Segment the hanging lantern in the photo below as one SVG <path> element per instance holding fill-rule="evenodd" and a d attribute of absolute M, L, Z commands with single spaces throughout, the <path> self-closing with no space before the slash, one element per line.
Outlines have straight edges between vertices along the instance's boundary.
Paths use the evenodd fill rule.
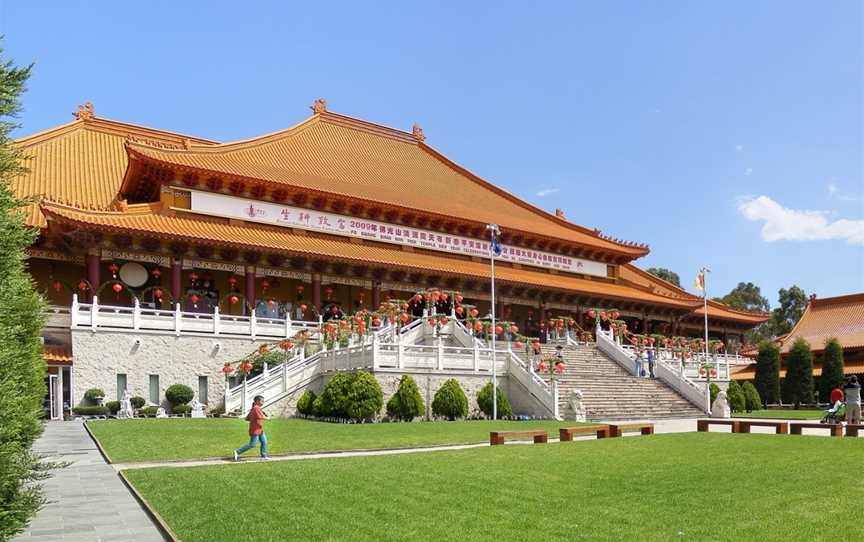
<path fill-rule="evenodd" d="M 539 341 L 534 341 L 532 344 L 532 348 L 537 349 L 539 349 L 541 345 Z"/>
<path fill-rule="evenodd" d="M 57 292 L 59 293 L 62 288 L 62 285 L 60 281 L 54 281 L 52 284 L 52 288 Z"/>
<path fill-rule="evenodd" d="M 596 317 L 596 311 L 593 309 L 591 309 L 587 311 L 587 315 L 589 319 L 595 319 Z"/>
<path fill-rule="evenodd" d="M 524 343 L 520 341 L 516 341 L 514 345 L 517 350 L 519 350 L 523 349 L 525 345 Z"/>
<path fill-rule="evenodd" d="M 606 311 L 601 311 L 600 316 L 601 319 L 605 321 L 606 320 L 608 319 L 608 315 L 607 315 Z"/>
<path fill-rule="evenodd" d="M 415 302 L 419 303 L 423 298 L 420 293 L 416 294 L 415 294 L 413 298 Z"/>
<path fill-rule="evenodd" d="M 502 326 L 500 325 L 496 325 L 495 328 L 495 332 L 498 336 L 499 335 L 503 334 L 504 330 Z"/>
<path fill-rule="evenodd" d="M 538 371 L 543 372 L 547 371 L 548 367 L 548 365 L 546 361 L 545 360 L 541 360 L 538 364 L 537 369 Z"/>
<path fill-rule="evenodd" d="M 193 304 L 193 306 L 197 306 L 197 304 L 200 299 L 200 297 L 196 294 L 192 294 L 189 298 L 189 299 Z"/>
<path fill-rule="evenodd" d="M 303 304 L 301 304 L 300 307 L 301 312 L 305 312 L 307 308 L 307 305 Z"/>
<path fill-rule="evenodd" d="M 119 271 L 119 268 L 116 263 L 111 263 L 108 268 L 111 273 L 112 273 L 112 277 L 116 279 L 117 272 Z"/>
<path fill-rule="evenodd" d="M 252 371 L 254 367 L 252 363 L 246 360 L 242 361 L 239 366 L 241 372 L 248 373 Z"/>
<path fill-rule="evenodd" d="M 440 319 L 441 326 L 442 325 L 446 325 L 449 321 L 449 319 L 445 316 Z"/>
<path fill-rule="evenodd" d="M 429 317 L 428 322 L 430 326 L 435 326 L 436 322 L 434 318 L 430 318 Z"/>
<path fill-rule="evenodd" d="M 195 273 L 194 271 L 189 274 L 189 279 L 194 282 L 198 280 L 199 276 L 196 272 Z"/>
<path fill-rule="evenodd" d="M 464 308 L 460 306 L 455 308 L 455 313 L 461 316 L 462 315 L 464 314 Z"/>
<path fill-rule="evenodd" d="M 717 376 L 717 372 L 715 368 L 711 368 L 709 373 L 711 378 L 716 378 Z"/>
<path fill-rule="evenodd" d="M 163 295 L 163 292 L 161 288 L 155 288 L 153 291 L 153 297 L 156 299 L 161 299 Z"/>
<path fill-rule="evenodd" d="M 119 294 L 122 291 L 123 287 L 121 284 L 117 283 L 116 283 L 112 285 L 112 289 L 115 293 Z"/>
<path fill-rule="evenodd" d="M 457 303 L 462 303 L 464 299 L 462 295 L 458 294 L 455 297 L 456 304 Z"/>
<path fill-rule="evenodd" d="M 158 280 L 161 276 L 161 270 L 157 267 L 155 267 L 150 273 L 153 278 Z"/>
<path fill-rule="evenodd" d="M 227 279 L 228 284 L 232 287 L 234 287 L 236 284 L 238 280 L 236 276 L 232 275 Z"/>
<path fill-rule="evenodd" d="M 275 307 L 276 303 L 274 299 L 271 298 L 267 300 L 267 304 L 271 309 Z"/>
<path fill-rule="evenodd" d="M 227 375 L 226 376 L 226 377 L 234 372 L 234 368 L 228 363 L 225 363 L 225 364 L 222 369 L 223 374 Z"/>
<path fill-rule="evenodd" d="M 402 313 L 400 317 L 400 319 L 403 324 L 407 323 L 410 319 L 410 316 L 406 313 Z"/>
<path fill-rule="evenodd" d="M 611 311 L 610 315 L 613 320 L 617 320 L 618 319 L 620 314 L 619 313 L 617 310 L 612 310 L 614 311 Z"/>
<path fill-rule="evenodd" d="M 374 317 L 372 320 L 372 326 L 377 327 L 381 326 L 381 319 L 377 317 Z"/>
<path fill-rule="evenodd" d="M 441 296 L 441 300 L 446 301 L 448 300 L 448 294 L 444 293 L 442 293 Z"/>
<path fill-rule="evenodd" d="M 290 350 L 294 348 L 294 343 L 289 340 L 285 340 L 280 342 L 280 347 L 284 350 Z"/>
<path fill-rule="evenodd" d="M 555 363 L 554 368 L 555 373 L 560 375 L 564 372 L 565 368 L 565 367 L 564 363 L 559 361 L 559 362 Z"/>
<path fill-rule="evenodd" d="M 232 305 L 236 305 L 239 301 L 239 297 L 237 295 L 233 295 L 229 297 L 229 301 Z"/>
<path fill-rule="evenodd" d="M 477 332 L 481 332 L 483 329 L 483 324 L 479 321 L 474 324 L 474 330 Z"/>
<path fill-rule="evenodd" d="M 475 318 L 479 315 L 479 311 L 475 308 L 472 308 L 469 313 L 471 317 Z"/>
<path fill-rule="evenodd" d="M 263 291 L 265 291 L 270 287 L 270 283 L 266 278 L 262 280 L 261 286 Z"/>
<path fill-rule="evenodd" d="M 403 310 L 407 310 L 409 307 L 408 303 L 403 303 L 402 302 L 401 307 Z"/>
<path fill-rule="evenodd" d="M 519 329 L 517 325 L 514 324 L 510 326 L 510 332 L 514 334 L 518 333 Z"/>
<path fill-rule="evenodd" d="M 325 293 L 327 297 L 327 299 L 330 299 L 334 291 L 332 287 L 328 287 L 325 289 Z"/>
<path fill-rule="evenodd" d="M 262 355 L 267 353 L 270 351 L 268 345 L 261 345 L 258 349 L 258 353 Z"/>
<path fill-rule="evenodd" d="M 82 280 L 78 283 L 78 288 L 79 290 L 84 291 L 88 289 L 88 285 L 86 281 Z"/>
<path fill-rule="evenodd" d="M 303 284 L 299 284 L 298 286 L 297 284 L 296 290 L 298 294 L 302 294 L 304 292 L 304 288 L 305 288 Z"/>

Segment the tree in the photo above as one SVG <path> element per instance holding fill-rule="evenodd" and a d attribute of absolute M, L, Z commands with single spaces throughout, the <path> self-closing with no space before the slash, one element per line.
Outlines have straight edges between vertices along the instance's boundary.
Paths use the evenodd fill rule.
<path fill-rule="evenodd" d="M 760 409 L 762 405 L 762 400 L 755 386 L 751 382 L 747 381 L 743 384 L 742 389 L 745 399 L 745 407 L 747 412 L 751 412 Z"/>
<path fill-rule="evenodd" d="M 678 274 L 672 271 L 665 268 L 656 268 L 652 267 L 652 268 L 647 269 L 647 272 L 659 278 L 671 283 L 680 288 L 680 278 Z"/>
<path fill-rule="evenodd" d="M 837 387 L 842 388 L 844 380 L 844 358 L 843 349 L 839 342 L 836 338 L 829 338 L 825 343 L 823 354 L 822 375 L 820 381 L 820 397 L 825 401 L 829 400 L 831 390 Z"/>
<path fill-rule="evenodd" d="M 458 382 L 454 379 L 447 379 L 436 393 L 433 399 L 432 408 L 433 413 L 437 416 L 444 417 L 451 421 L 460 418 L 465 418 L 468 414 L 468 399 Z"/>
<path fill-rule="evenodd" d="M 755 386 L 764 404 L 780 403 L 780 353 L 779 348 L 775 342 L 766 340 L 760 343 L 756 364 L 755 375 Z"/>
<path fill-rule="evenodd" d="M 801 317 L 807 305 L 808 301 L 807 294 L 800 288 L 794 285 L 788 289 L 780 289 L 778 293 L 779 307 L 773 310 L 768 324 L 771 332 L 775 337 L 781 335 L 789 333 Z"/>
<path fill-rule="evenodd" d="M 745 410 L 746 406 L 746 398 L 743 389 L 736 381 L 732 380 L 729 384 L 727 391 L 727 398 L 730 408 L 734 412 L 741 412 Z"/>
<path fill-rule="evenodd" d="M 0 277 L 0 358 L 0 540 L 7 540 L 22 529 L 44 502 L 40 488 L 30 483 L 43 477 L 45 465 L 31 452 L 31 446 L 42 431 L 40 420 L 45 389 L 43 381 L 45 368 L 41 353 L 44 301 L 36 291 L 31 278 L 25 271 L 25 249 L 35 241 L 38 232 L 26 226 L 22 208 L 28 203 L 16 197 L 11 187 L 12 178 L 24 172 L 22 151 L 14 145 L 9 135 L 16 126 L 11 120 L 19 109 L 18 100 L 32 67 L 18 68 L 5 59 L 0 48 L 0 232 Z"/>
<path fill-rule="evenodd" d="M 787 359 L 787 368 L 786 381 L 788 400 L 799 410 L 801 403 L 808 404 L 812 402 L 814 389 L 812 355 L 809 343 L 800 336 L 793 344 Z"/>
<path fill-rule="evenodd" d="M 767 298 L 763 297 L 759 287 L 750 282 L 739 282 L 737 286 L 730 291 L 730 293 L 718 300 L 734 309 L 753 312 L 767 312 L 771 309 Z"/>
<path fill-rule="evenodd" d="M 409 375 L 403 375 L 401 379 L 397 390 L 387 403 L 386 408 L 388 416 L 410 422 L 416 417 L 419 417 L 424 411 L 424 403 L 418 387 L 415 380 Z"/>
<path fill-rule="evenodd" d="M 492 418 L 493 414 L 493 387 L 491 382 L 488 382 L 478 393 L 476 398 L 479 408 L 488 418 Z M 512 408 L 506 395 L 498 386 L 496 395 L 497 399 L 497 416 L 504 418 L 512 416 Z"/>

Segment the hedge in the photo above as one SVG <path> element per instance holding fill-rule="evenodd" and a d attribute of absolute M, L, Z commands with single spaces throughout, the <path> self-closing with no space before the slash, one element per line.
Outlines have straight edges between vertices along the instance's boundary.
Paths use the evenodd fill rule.
<path fill-rule="evenodd" d="M 172 406 L 172 414 L 181 414 L 186 415 L 190 414 L 192 409 L 191 405 L 185 404 L 178 405 Z"/>
<path fill-rule="evenodd" d="M 134 409 L 139 409 L 145 406 L 146 402 L 147 401 L 143 398 L 139 396 L 134 396 L 130 398 L 130 400 L 131 404 Z"/>
<path fill-rule="evenodd" d="M 194 396 L 193 390 L 188 386 L 181 384 L 174 384 L 166 389 L 165 396 L 168 402 L 173 406 L 184 405 L 190 402 Z"/>
<path fill-rule="evenodd" d="M 751 412 L 755 410 L 760 410 L 762 406 L 762 401 L 757 389 L 751 382 L 748 381 L 743 384 L 742 389 L 745 399 L 745 407 L 747 412 Z"/>
<path fill-rule="evenodd" d="M 312 390 L 306 389 L 298 400 L 296 406 L 298 413 L 305 415 L 312 415 L 314 412 L 314 403 L 317 395 Z"/>
<path fill-rule="evenodd" d="M 109 408 L 106 406 L 100 406 L 92 405 L 90 406 L 81 406 L 75 407 L 71 410 L 74 414 L 83 415 L 109 415 Z"/>
<path fill-rule="evenodd" d="M 418 387 L 415 380 L 409 375 L 402 375 L 398 388 L 388 402 L 386 407 L 387 415 L 392 418 L 410 422 L 416 417 L 420 416 L 424 413 L 425 409 L 424 403 Z"/>
<path fill-rule="evenodd" d="M 96 404 L 98 398 L 104 398 L 105 394 L 103 390 L 99 388 L 92 388 L 85 391 L 84 398 L 87 401 L 93 404 Z"/>
<path fill-rule="evenodd" d="M 493 414 L 493 400 L 492 396 L 493 386 L 490 381 L 477 393 L 477 402 L 480 409 L 488 418 L 492 418 Z M 497 415 L 499 418 L 504 417 L 508 417 L 512 415 L 512 408 L 506 395 L 499 386 L 497 389 Z"/>
<path fill-rule="evenodd" d="M 432 405 L 432 411 L 437 416 L 444 417 L 451 421 L 460 418 L 465 418 L 468 414 L 468 400 L 466 395 L 459 384 L 455 379 L 449 379 L 439 388 L 434 397 Z"/>
<path fill-rule="evenodd" d="M 120 402 L 118 401 L 110 401 L 105 403 L 105 407 L 108 408 L 109 412 L 112 414 L 116 414 L 120 409 Z"/>
<path fill-rule="evenodd" d="M 730 408 L 733 412 L 743 412 L 746 407 L 746 400 L 745 395 L 741 387 L 737 382 L 733 380 L 729 384 L 727 391 L 727 397 Z"/>
<path fill-rule="evenodd" d="M 380 385 L 373 375 L 365 371 L 360 370 L 354 374 L 348 396 L 346 409 L 349 417 L 355 420 L 370 420 L 375 418 L 380 412 L 383 405 L 383 394 Z"/>

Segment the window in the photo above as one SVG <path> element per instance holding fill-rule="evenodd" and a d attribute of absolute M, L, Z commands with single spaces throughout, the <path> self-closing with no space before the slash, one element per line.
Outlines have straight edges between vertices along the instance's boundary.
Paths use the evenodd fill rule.
<path fill-rule="evenodd" d="M 150 403 L 157 404 L 157 406 L 160 402 L 159 398 L 160 396 L 159 379 L 159 375 L 149 375 L 149 399 Z"/>
<path fill-rule="evenodd" d="M 127 374 L 118 373 L 116 376 L 117 390 L 117 399 L 118 401 L 122 400 L 124 393 L 127 389 Z"/>
<path fill-rule="evenodd" d="M 200 403 L 207 404 L 208 402 L 208 376 L 198 376 L 198 400 Z"/>

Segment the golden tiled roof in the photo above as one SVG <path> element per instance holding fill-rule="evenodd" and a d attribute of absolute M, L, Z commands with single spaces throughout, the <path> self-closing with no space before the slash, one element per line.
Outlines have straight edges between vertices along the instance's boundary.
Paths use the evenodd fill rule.
<path fill-rule="evenodd" d="M 329 237 L 297 234 L 288 229 L 247 223 L 242 225 L 233 224 L 223 219 L 209 218 L 191 214 L 172 216 L 150 212 L 151 206 L 131 206 L 128 212 L 83 212 L 67 206 L 45 204 L 42 210 L 50 219 L 125 233 L 148 234 L 217 246 L 232 245 L 246 248 L 328 258 L 403 268 L 412 268 L 423 271 L 480 278 L 489 278 L 489 265 L 483 262 L 440 256 L 425 252 L 412 252 L 367 243 L 361 244 Z M 692 304 L 621 285 L 567 276 L 502 266 L 496 269 L 496 277 L 500 280 L 532 286 L 553 288 L 623 300 L 633 300 L 677 308 L 690 308 Z"/>
<path fill-rule="evenodd" d="M 527 203 L 458 166 L 411 134 L 328 112 L 320 112 L 297 126 L 276 133 L 245 141 L 209 146 L 192 145 L 189 149 L 161 149 L 139 144 L 129 144 L 132 155 L 178 167 L 218 172 L 227 176 L 297 186 L 366 201 L 392 205 L 487 223 L 497 223 L 502 227 L 566 240 L 635 258 L 648 253 L 647 248 L 603 238 L 593 231 L 552 215 Z"/>
<path fill-rule="evenodd" d="M 756 364 L 754 363 L 749 365 L 730 367 L 732 379 L 737 381 L 752 380 L 755 378 L 755 374 Z M 864 373 L 864 362 L 853 362 L 844 364 L 844 374 L 847 375 Z M 822 367 L 821 363 L 817 363 L 813 368 L 813 376 L 821 376 L 822 372 Z M 787 370 L 784 365 L 780 370 L 780 378 L 785 378 Z"/>
<path fill-rule="evenodd" d="M 43 358 L 47 364 L 59 365 L 68 365 L 72 363 L 72 353 L 70 348 L 61 346 L 45 346 L 43 349 Z"/>
<path fill-rule="evenodd" d="M 859 348 L 864 348 L 864 293 L 836 297 L 811 300 L 800 319 L 793 329 L 782 342 L 781 353 L 788 353 L 795 341 L 799 338 L 804 338 L 810 345 L 812 350 L 816 352 L 823 350 L 825 341 L 830 338 L 837 338 L 844 349 Z"/>
<path fill-rule="evenodd" d="M 86 120 L 77 120 L 16 141 L 27 158 L 25 165 L 29 171 L 11 180 L 13 189 L 19 197 L 42 198 L 75 206 L 82 209 L 109 209 L 114 201 L 126 170 L 128 156 L 124 146 L 129 137 L 158 144 L 182 145 L 186 136 L 100 118 L 91 118 Z M 45 221 L 38 209 L 38 205 L 34 204 L 27 208 L 28 224 L 44 228 Z M 191 138 L 199 144 L 208 144 L 207 140 Z"/>

